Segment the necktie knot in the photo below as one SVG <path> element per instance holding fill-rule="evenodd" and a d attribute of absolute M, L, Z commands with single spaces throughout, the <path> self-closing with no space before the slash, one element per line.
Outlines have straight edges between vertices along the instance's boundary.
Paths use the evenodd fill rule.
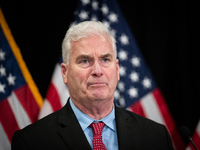
<path fill-rule="evenodd" d="M 98 122 L 100 123 L 93 123 L 89 126 L 92 128 L 94 136 L 95 135 L 101 135 L 102 134 L 102 130 L 103 130 L 105 124 L 102 122 Z"/>
<path fill-rule="evenodd" d="M 105 125 L 103 122 L 98 122 L 100 123 L 93 123 L 89 126 L 92 128 L 94 136 L 93 137 L 93 150 L 106 150 L 106 148 L 102 140 L 102 131 Z"/>

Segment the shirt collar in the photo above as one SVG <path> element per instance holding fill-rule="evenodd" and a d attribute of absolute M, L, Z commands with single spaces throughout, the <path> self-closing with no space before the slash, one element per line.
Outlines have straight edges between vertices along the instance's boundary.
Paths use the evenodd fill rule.
<path fill-rule="evenodd" d="M 116 131 L 115 124 L 115 108 L 113 103 L 113 108 L 110 114 L 109 114 L 105 117 L 100 120 L 95 120 L 84 113 L 77 108 L 70 99 L 69 102 L 70 100 L 70 104 L 75 115 L 77 119 L 78 120 L 81 127 L 83 131 L 93 122 L 97 122 L 101 121 L 105 123 L 106 125 L 107 126 L 113 130 Z"/>

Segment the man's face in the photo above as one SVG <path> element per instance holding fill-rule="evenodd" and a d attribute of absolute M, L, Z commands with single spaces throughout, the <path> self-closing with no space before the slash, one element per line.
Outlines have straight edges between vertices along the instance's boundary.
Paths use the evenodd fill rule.
<path fill-rule="evenodd" d="M 61 65 L 62 71 L 63 80 L 68 86 L 71 98 L 82 103 L 84 101 L 88 101 L 86 102 L 97 100 L 109 100 L 114 101 L 114 92 L 116 88 L 117 82 L 119 79 L 119 68 L 118 61 L 115 57 L 112 47 L 111 41 L 108 37 L 104 37 L 95 35 L 93 35 L 86 38 L 83 38 L 77 41 L 71 43 L 71 53 L 69 61 L 69 65 L 63 64 Z"/>

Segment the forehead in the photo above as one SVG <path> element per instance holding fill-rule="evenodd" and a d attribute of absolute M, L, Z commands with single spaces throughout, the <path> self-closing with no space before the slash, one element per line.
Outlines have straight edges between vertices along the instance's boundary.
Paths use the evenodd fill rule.
<path fill-rule="evenodd" d="M 112 55 L 114 54 L 113 47 L 112 48 L 112 43 L 111 39 L 106 36 L 92 35 L 90 35 L 90 36 L 82 38 L 76 41 L 71 42 L 71 53 L 74 54 L 78 54 L 82 53 L 86 54 L 93 53 L 110 53 Z"/>

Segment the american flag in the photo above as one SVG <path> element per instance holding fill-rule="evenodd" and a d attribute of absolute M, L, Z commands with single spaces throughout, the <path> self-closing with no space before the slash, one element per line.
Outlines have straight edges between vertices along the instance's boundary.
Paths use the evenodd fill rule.
<path fill-rule="evenodd" d="M 197 149 L 200 149 L 200 119 L 199 121 L 196 128 L 194 133 L 193 134 L 192 139 Z M 194 149 L 191 143 L 189 143 L 188 148 L 187 146 L 186 150 L 193 150 Z"/>
<path fill-rule="evenodd" d="M 120 69 L 119 68 L 120 80 L 118 83 L 117 88 L 114 94 L 115 98 L 115 104 L 119 106 L 130 110 L 143 116 L 165 125 L 170 133 L 173 140 L 174 146 L 177 150 L 180 149 L 180 150 L 184 149 L 184 145 L 173 120 L 168 109 L 164 99 L 160 91 L 157 87 L 149 70 L 145 63 L 134 38 L 127 24 L 125 19 L 122 15 L 118 6 L 117 2 L 114 0 L 81 0 L 78 5 L 78 7 L 74 14 L 75 16 L 75 21 L 70 25 L 74 25 L 80 22 L 90 20 L 96 21 L 100 21 L 109 29 L 111 33 L 115 38 L 117 42 L 117 47 L 119 63 Z M 69 95 L 67 91 L 67 86 L 63 84 L 61 75 L 60 61 L 56 66 L 45 102 L 42 110 L 41 111 L 40 118 L 47 114 L 59 109 L 65 104 L 67 99 Z"/>
<path fill-rule="evenodd" d="M 35 85 L 29 72 L 22 58 L 20 51 L 13 38 L 10 30 L 6 22 L 1 9 L 0 10 L 0 150 L 11 150 L 11 144 L 12 137 L 15 131 L 20 129 L 38 120 L 38 114 L 43 102 L 38 90 Z"/>

